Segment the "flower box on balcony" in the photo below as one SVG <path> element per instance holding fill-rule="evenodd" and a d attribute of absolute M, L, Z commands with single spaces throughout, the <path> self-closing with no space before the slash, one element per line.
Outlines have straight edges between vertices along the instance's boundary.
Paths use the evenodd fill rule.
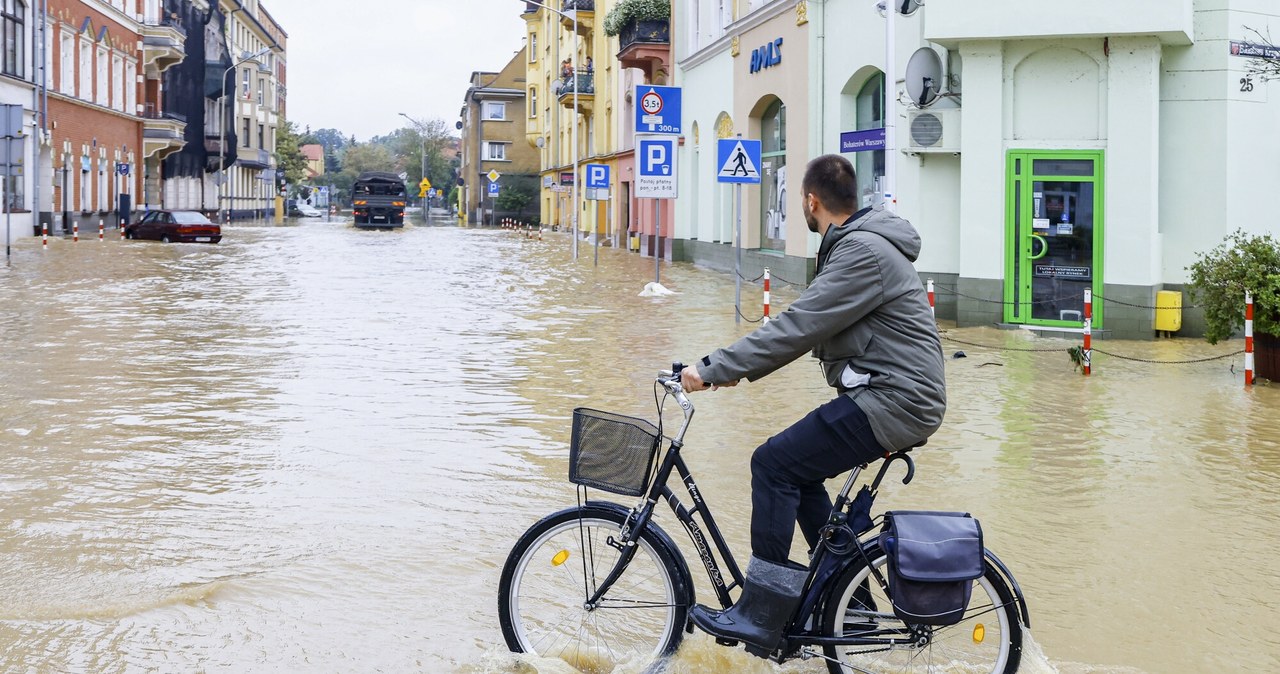
<path fill-rule="evenodd" d="M 669 44 L 670 40 L 669 33 L 669 20 L 665 19 L 630 21 L 623 26 L 619 34 L 620 52 L 626 52 L 628 48 L 634 44 Z"/>

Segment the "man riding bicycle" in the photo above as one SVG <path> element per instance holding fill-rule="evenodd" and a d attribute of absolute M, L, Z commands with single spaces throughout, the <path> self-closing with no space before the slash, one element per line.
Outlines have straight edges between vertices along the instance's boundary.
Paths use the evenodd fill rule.
<path fill-rule="evenodd" d="M 822 481 L 895 451 L 921 444 L 941 425 L 946 405 L 943 358 L 937 329 L 913 263 L 918 257 L 922 240 L 912 225 L 887 210 L 856 209 L 856 182 L 853 164 L 839 155 L 826 155 L 809 162 L 802 184 L 803 211 L 810 230 L 822 236 L 813 282 L 785 312 L 730 346 L 715 351 L 681 372 L 685 392 L 736 385 L 740 379 L 758 380 L 810 351 L 821 362 L 828 384 L 841 393 L 756 449 L 752 458 L 751 559 L 739 600 L 723 612 L 698 605 L 690 613 L 697 625 L 717 638 L 746 642 L 751 653 L 765 657 L 778 644 L 784 624 L 797 607 L 807 574 L 806 568 L 788 560 L 797 521 L 811 550 L 819 544 L 819 533 L 833 507 Z"/>

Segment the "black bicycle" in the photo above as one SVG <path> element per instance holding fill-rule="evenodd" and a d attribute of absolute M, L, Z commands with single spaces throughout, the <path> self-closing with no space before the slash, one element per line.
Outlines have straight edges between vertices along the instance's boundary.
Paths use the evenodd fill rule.
<path fill-rule="evenodd" d="M 673 438 L 645 420 L 581 408 L 574 411 L 569 476 L 579 487 L 579 505 L 547 516 L 527 530 L 514 545 L 501 574 L 498 611 L 505 639 L 510 650 L 558 658 L 584 671 L 611 671 L 616 665 L 657 663 L 677 650 L 684 633 L 694 629 L 687 612 L 695 603 L 693 578 L 678 546 L 655 521 L 658 502 L 665 502 L 687 532 L 722 607 L 732 606 L 731 591 L 743 585 L 742 574 L 681 454 L 684 435 L 695 409 L 680 385 L 678 363 L 655 379 L 655 400 L 659 386 L 665 393 L 657 403 L 659 416 L 668 397 L 677 400 L 685 419 Z M 914 476 L 914 463 L 906 451 L 888 454 L 873 482 L 849 496 L 866 465 L 854 468 L 837 498 L 820 546 L 812 552 L 803 598 L 771 660 L 824 658 L 832 673 L 955 672 L 1013 673 L 1019 668 L 1024 630 L 1030 627 L 1026 599 L 1007 567 L 985 547 L 981 576 L 974 580 L 962 620 L 945 626 L 914 624 L 897 617 L 892 602 L 894 587 L 879 537 L 874 530 L 884 517 L 871 518 L 872 504 L 888 468 L 898 460 L 906 463 L 905 485 Z M 586 487 L 643 499 L 632 507 L 585 498 Z M 667 484 L 677 473 L 691 502 L 687 507 Z"/>

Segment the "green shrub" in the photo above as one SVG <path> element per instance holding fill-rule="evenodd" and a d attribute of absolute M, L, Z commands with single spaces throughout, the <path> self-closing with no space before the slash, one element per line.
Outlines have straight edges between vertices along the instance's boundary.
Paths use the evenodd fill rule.
<path fill-rule="evenodd" d="M 671 13 L 670 0 L 622 0 L 607 13 L 604 22 L 604 29 L 607 36 L 617 36 L 628 23 L 649 20 L 669 20 Z"/>
<path fill-rule="evenodd" d="M 1269 235 L 1248 235 L 1238 229 L 1209 253 L 1199 253 L 1197 261 L 1189 267 L 1190 275 L 1189 295 L 1193 303 L 1203 309 L 1207 325 L 1205 337 L 1212 344 L 1230 337 L 1244 325 L 1244 301 L 1246 289 L 1252 293 L 1254 304 L 1254 328 L 1257 333 L 1280 335 L 1280 244 Z"/>

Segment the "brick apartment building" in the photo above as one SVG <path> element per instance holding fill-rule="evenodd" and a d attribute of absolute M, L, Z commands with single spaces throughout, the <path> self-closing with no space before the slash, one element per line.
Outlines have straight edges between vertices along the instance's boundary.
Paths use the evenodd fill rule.
<path fill-rule="evenodd" d="M 23 106 L 23 146 L 13 176 L 0 179 L 11 234 L 40 233 L 42 223 L 53 233 L 69 234 L 76 225 L 88 235 L 100 222 L 114 228 L 140 209 L 167 207 L 235 211 L 240 216 L 266 216 L 275 211 L 274 166 L 275 135 L 284 111 L 285 91 L 284 29 L 254 0 L 0 0 L 0 28 L 8 37 L 0 54 L 0 103 Z M 226 128 L 225 148 L 208 142 Z M 216 173 L 225 166 L 227 179 L 220 187 Z M 227 73 L 225 91 L 219 87 L 220 75 Z"/>

